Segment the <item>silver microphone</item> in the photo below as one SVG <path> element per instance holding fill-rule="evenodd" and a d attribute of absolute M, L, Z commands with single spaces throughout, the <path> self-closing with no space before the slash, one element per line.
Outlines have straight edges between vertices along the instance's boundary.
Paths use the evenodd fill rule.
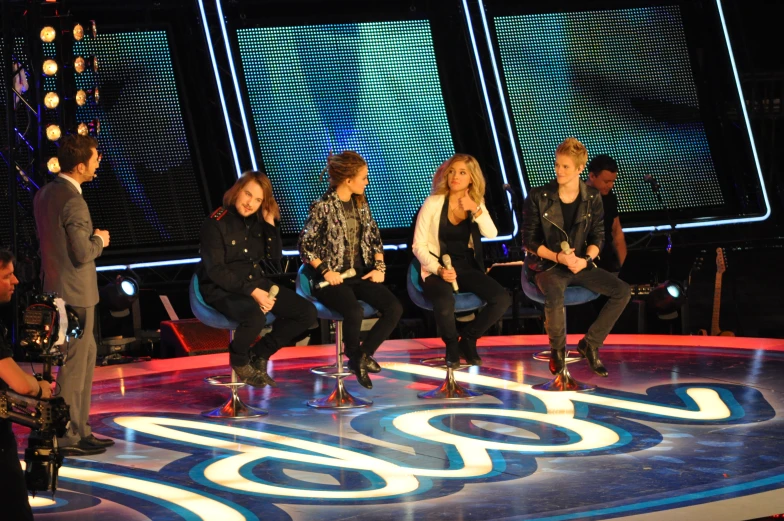
<path fill-rule="evenodd" d="M 270 299 L 275 299 L 277 295 L 279 292 L 279 286 L 275 285 L 272 285 L 268 292 L 268 295 Z"/>
<path fill-rule="evenodd" d="M 341 279 L 345 280 L 345 279 L 353 277 L 356 275 L 356 269 L 351 268 L 340 274 Z M 331 284 L 326 280 L 318 283 L 317 286 L 320 290 L 321 289 Z"/>
<path fill-rule="evenodd" d="M 571 254 L 574 250 L 569 245 L 568 241 L 562 241 L 560 245 L 563 253 L 567 255 Z"/>
<path fill-rule="evenodd" d="M 444 254 L 442 258 L 443 263 L 446 269 L 451 270 L 452 270 L 451 258 L 448 254 Z M 460 290 L 459 289 L 457 281 L 456 280 L 452 282 L 453 291 L 456 293 Z"/>

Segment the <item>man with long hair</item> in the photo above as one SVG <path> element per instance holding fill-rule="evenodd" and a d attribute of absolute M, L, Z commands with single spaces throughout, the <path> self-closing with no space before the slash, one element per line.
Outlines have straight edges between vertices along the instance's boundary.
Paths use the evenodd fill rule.
<path fill-rule="evenodd" d="M 274 284 L 270 277 L 282 257 L 282 243 L 279 225 L 280 213 L 272 191 L 272 186 L 265 173 L 249 171 L 244 173 L 224 195 L 223 204 L 206 219 L 201 230 L 201 249 L 202 261 L 197 269 L 201 292 L 206 303 L 239 324 L 229 350 L 231 367 L 242 381 L 256 387 L 278 386 L 268 373 L 268 359 L 282 347 L 292 345 L 294 340 L 317 322 L 317 314 L 313 305 L 290 289 L 280 286 L 277 297 L 273 298 L 269 292 Z M 266 314 L 271 312 L 276 316 L 272 331 L 259 340 L 259 335 L 266 323 Z"/>

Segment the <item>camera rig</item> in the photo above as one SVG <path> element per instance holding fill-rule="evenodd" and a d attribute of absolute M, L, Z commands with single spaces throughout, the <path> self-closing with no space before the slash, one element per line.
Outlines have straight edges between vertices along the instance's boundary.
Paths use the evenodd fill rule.
<path fill-rule="evenodd" d="M 20 395 L 10 390 L 0 390 L 0 417 L 30 428 L 31 432 L 25 452 L 25 478 L 27 488 L 34 494 L 38 491 L 56 491 L 58 472 L 64 458 L 58 451 L 57 438 L 64 435 L 70 422 L 69 407 L 62 398 L 41 399 L 29 396 Z M 60 348 L 70 338 L 80 338 L 83 332 L 76 314 L 63 300 L 52 294 L 34 296 L 30 305 L 24 310 L 20 331 L 20 345 L 30 360 L 43 362 L 43 369 L 39 379 L 52 383 L 52 366 L 63 364 L 64 355 Z"/>

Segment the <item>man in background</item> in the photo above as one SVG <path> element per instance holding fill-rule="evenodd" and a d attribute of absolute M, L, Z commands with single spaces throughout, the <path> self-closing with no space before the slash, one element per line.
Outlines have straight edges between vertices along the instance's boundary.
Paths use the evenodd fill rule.
<path fill-rule="evenodd" d="M 612 273 L 618 273 L 625 261 L 627 253 L 626 243 L 619 217 L 617 198 L 612 189 L 617 178 L 619 169 L 616 161 L 608 155 L 602 154 L 594 157 L 588 165 L 589 176 L 586 184 L 597 189 L 601 193 L 604 212 L 604 224 L 605 236 L 604 247 L 597 262 L 598 266 Z"/>

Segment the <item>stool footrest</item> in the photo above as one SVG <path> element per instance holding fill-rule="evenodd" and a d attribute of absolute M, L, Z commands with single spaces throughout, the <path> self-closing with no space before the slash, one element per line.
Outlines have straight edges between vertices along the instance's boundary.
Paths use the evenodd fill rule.
<path fill-rule="evenodd" d="M 316 375 L 328 377 L 341 378 L 355 374 L 349 368 L 344 364 L 340 371 L 335 364 L 331 365 L 322 366 L 311 368 L 310 371 L 311 373 Z"/>
<path fill-rule="evenodd" d="M 565 363 L 572 363 L 584 360 L 584 358 L 579 352 L 575 350 L 567 350 L 565 354 Z M 538 352 L 533 355 L 533 359 L 539 361 L 549 362 L 550 358 L 550 350 L 546 350 Z"/>
<path fill-rule="evenodd" d="M 232 375 L 214 375 L 203 378 L 205 382 L 211 385 L 223 386 L 228 387 L 241 387 L 247 384 L 241 381 L 233 381 Z"/>

